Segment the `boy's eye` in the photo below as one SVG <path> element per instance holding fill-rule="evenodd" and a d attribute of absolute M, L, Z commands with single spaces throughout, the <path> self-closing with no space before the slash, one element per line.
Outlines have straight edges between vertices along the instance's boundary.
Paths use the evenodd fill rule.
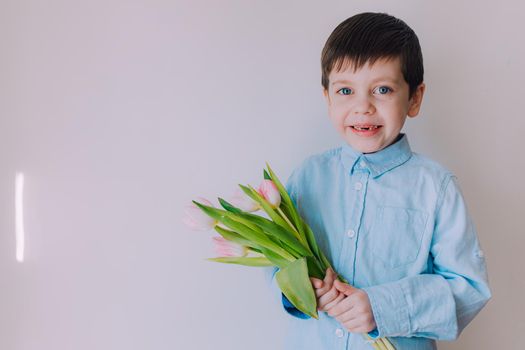
<path fill-rule="evenodd" d="M 377 88 L 376 87 L 375 92 L 376 92 L 383 95 L 388 93 L 392 91 L 392 89 L 386 86 L 381 86 Z"/>
<path fill-rule="evenodd" d="M 348 95 L 352 94 L 352 90 L 349 88 L 342 88 L 337 92 L 343 95 Z"/>

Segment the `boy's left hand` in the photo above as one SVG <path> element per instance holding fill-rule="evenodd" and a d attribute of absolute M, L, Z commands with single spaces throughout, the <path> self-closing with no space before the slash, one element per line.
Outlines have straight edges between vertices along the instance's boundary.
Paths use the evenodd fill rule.
<path fill-rule="evenodd" d="M 347 296 L 339 302 L 328 309 L 327 313 L 335 319 L 350 332 L 357 333 L 366 333 L 376 329 L 376 324 L 369 299 L 367 293 L 361 289 L 355 288 L 338 280 L 334 281 L 334 285 L 339 292 L 340 292 Z"/>

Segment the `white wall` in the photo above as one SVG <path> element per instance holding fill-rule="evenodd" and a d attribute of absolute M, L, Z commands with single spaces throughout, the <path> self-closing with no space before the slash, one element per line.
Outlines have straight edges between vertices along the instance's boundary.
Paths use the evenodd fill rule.
<path fill-rule="evenodd" d="M 437 159 L 458 175 L 486 253 L 494 298 L 455 343 L 442 343 L 441 349 L 521 349 L 515 342 L 525 330 L 522 259 L 525 186 L 520 178 L 525 170 L 523 101 L 525 75 L 522 18 L 524 7 L 520 2 L 393 1 L 129 1 L 1 0 L 0 11 L 0 348 L 9 350 L 166 349 L 268 349 L 280 345 L 285 317 L 269 294 L 262 274 L 251 269 L 209 263 L 203 259 L 211 255 L 210 234 L 190 232 L 179 222 L 183 206 L 195 196 L 227 196 L 237 183 L 258 184 L 266 159 L 284 179 L 305 156 L 341 144 L 328 121 L 321 93 L 319 58 L 325 39 L 339 22 L 360 11 L 384 11 L 404 19 L 419 35 L 425 60 L 427 92 L 420 118 L 408 122 L 406 129 L 414 149 Z M 15 260 L 15 172 L 24 172 L 25 260 L 21 263 Z"/>

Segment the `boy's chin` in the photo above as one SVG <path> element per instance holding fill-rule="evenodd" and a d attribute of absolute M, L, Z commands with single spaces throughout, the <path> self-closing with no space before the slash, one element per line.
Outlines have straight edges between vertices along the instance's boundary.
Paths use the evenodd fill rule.
<path fill-rule="evenodd" d="M 361 143 L 355 142 L 349 142 L 347 139 L 347 143 L 355 150 L 361 153 L 374 153 L 379 151 L 385 147 L 380 146 L 382 145 L 376 144 L 369 144 L 369 145 Z"/>
<path fill-rule="evenodd" d="M 357 137 L 352 137 L 353 135 L 345 135 L 345 142 L 349 145 L 355 150 L 359 152 L 364 154 L 369 153 L 374 153 L 382 150 L 388 147 L 396 142 L 400 138 L 400 133 L 398 132 L 396 137 L 383 135 L 375 135 L 378 137 L 363 138 Z"/>

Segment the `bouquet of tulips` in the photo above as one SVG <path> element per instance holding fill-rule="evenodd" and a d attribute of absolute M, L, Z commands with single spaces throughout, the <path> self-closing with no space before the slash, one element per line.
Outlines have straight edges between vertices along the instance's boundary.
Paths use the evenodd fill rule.
<path fill-rule="evenodd" d="M 217 198 L 223 209 L 214 207 L 208 200 L 193 201 L 193 205 L 187 208 L 184 221 L 191 229 L 215 229 L 221 236 L 213 238 L 220 257 L 208 259 L 216 262 L 237 264 L 249 266 L 277 266 L 279 269 L 275 276 L 278 286 L 291 303 L 299 310 L 308 315 L 317 319 L 317 303 L 310 277 L 323 278 L 327 269 L 332 266 L 317 244 L 312 230 L 301 217 L 285 188 L 267 163 L 267 170 L 264 170 L 264 179 L 257 190 L 250 186 L 239 185 L 241 190 L 229 202 L 221 198 Z M 384 350 L 395 349 L 386 338 L 373 339 L 365 335 L 375 349 Z M 266 213 L 268 218 L 253 213 L 261 209 Z"/>

